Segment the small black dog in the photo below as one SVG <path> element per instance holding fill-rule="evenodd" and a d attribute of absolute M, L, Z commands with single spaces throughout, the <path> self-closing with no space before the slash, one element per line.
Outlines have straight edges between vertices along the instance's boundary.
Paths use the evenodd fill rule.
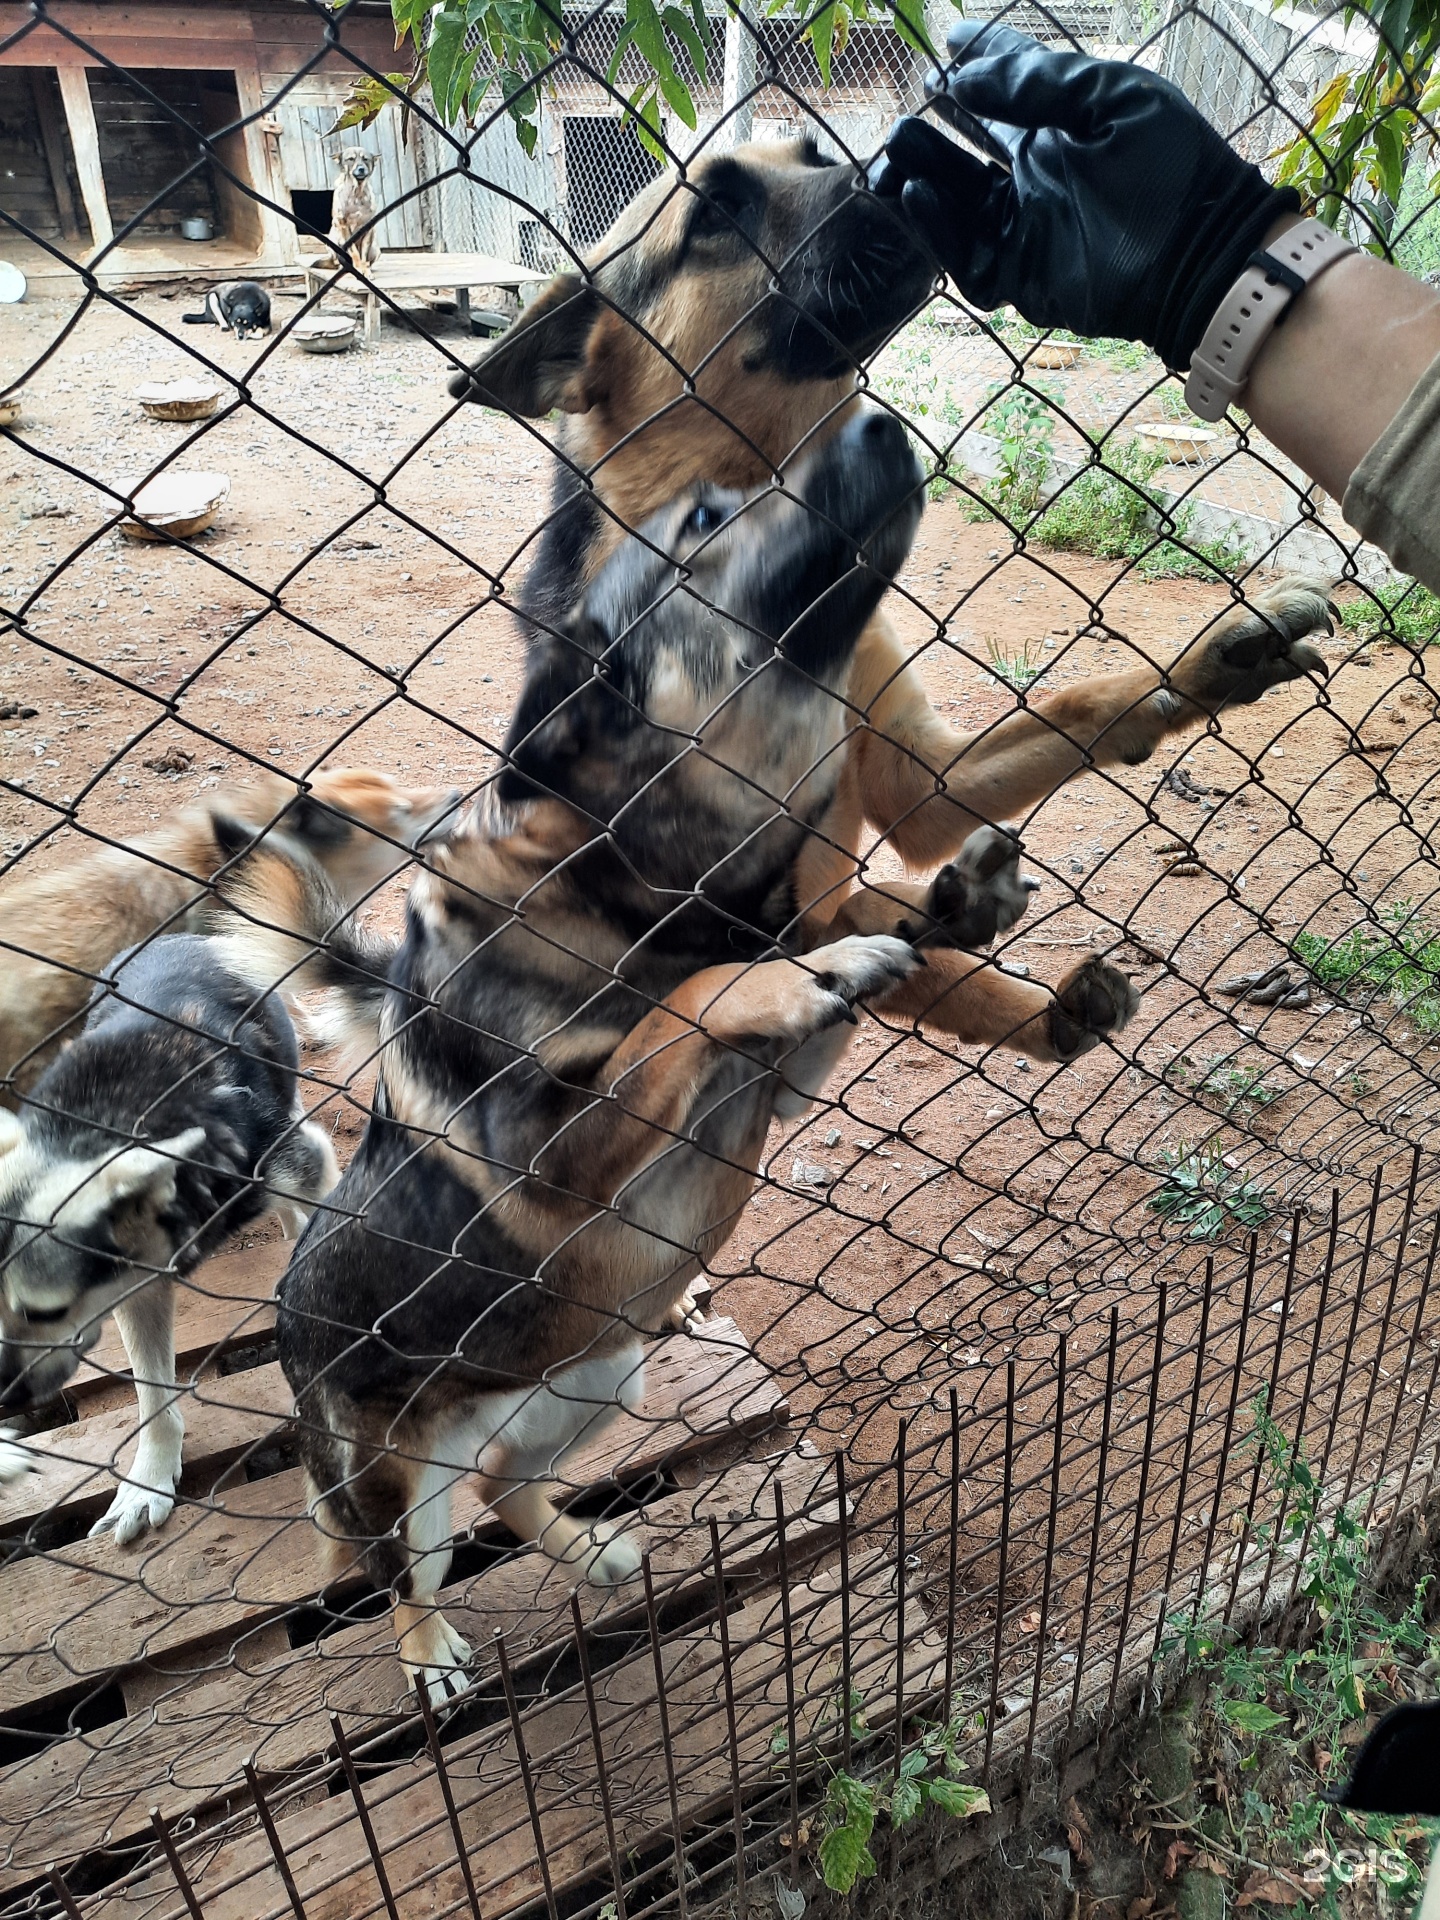
<path fill-rule="evenodd" d="M 21 1410 L 49 1399 L 72 1377 L 113 1311 L 132 1365 L 140 1411 L 138 1453 L 110 1508 L 91 1533 L 113 1532 L 122 1545 L 169 1516 L 181 1467 L 183 1422 L 176 1385 L 173 1329 L 175 1278 L 189 1273 L 231 1233 L 275 1205 L 296 1229 L 339 1178 L 328 1136 L 302 1117 L 297 1085 L 298 1051 L 293 1025 L 277 995 L 260 995 L 225 966 L 217 943 L 195 935 L 171 935 L 122 954 L 92 1001 L 84 1028 L 31 1088 L 18 1115 L 0 1110 L 0 1405 Z M 37 1464 L 27 1447 L 0 1428 L 0 1486 Z"/>
<path fill-rule="evenodd" d="M 268 295 L 258 283 L 247 280 L 223 283 L 208 291 L 203 312 L 183 314 L 183 320 L 189 324 L 214 324 L 233 332 L 241 341 L 253 334 L 268 334 L 271 327 L 271 303 Z"/>

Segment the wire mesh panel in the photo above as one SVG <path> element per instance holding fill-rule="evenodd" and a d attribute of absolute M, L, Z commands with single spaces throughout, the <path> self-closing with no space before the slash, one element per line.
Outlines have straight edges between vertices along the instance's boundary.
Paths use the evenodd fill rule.
<path fill-rule="evenodd" d="M 857 18 L 823 78 L 799 13 L 720 14 L 668 43 L 696 124 L 665 104 L 658 157 L 630 113 L 646 70 L 614 6 L 565 13 L 524 145 L 506 108 L 503 59 L 473 124 L 444 118 L 423 87 L 337 129 L 355 87 L 391 70 L 389 10 L 225 6 L 187 16 L 38 4 L 0 10 L 0 253 L 29 277 L 29 299 L 0 309 L 4 786 L 0 994 L 4 1444 L 0 1451 L 0 1909 L 156 1916 L 700 1912 L 817 1884 L 835 1780 L 924 1781 L 933 1819 L 972 1819 L 1078 1777 L 1199 1618 L 1240 1625 L 1295 1597 L 1312 1536 L 1342 1509 L 1384 1542 L 1428 1496 L 1436 1465 L 1436 956 L 1434 609 L 1240 413 L 1207 428 L 1153 355 L 969 308 L 863 185 L 891 119 L 921 101 L 925 59 L 880 19 Z M 1017 13 L 1029 31 L 1159 67 L 1273 174 L 1320 93 L 1374 48 L 1349 14 L 1209 6 Z M 1428 125 L 1412 113 L 1401 195 L 1350 178 L 1337 218 L 1416 273 L 1429 270 Z"/>

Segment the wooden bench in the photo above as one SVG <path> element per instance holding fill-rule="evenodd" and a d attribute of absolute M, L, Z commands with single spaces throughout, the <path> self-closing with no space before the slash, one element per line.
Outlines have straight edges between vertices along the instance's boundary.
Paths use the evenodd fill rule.
<path fill-rule="evenodd" d="M 468 323 L 472 288 L 494 287 L 523 296 L 524 290 L 551 277 L 547 272 L 532 269 L 498 257 L 480 254 L 398 252 L 382 254 L 373 266 L 358 273 L 335 265 L 328 257 L 305 263 L 306 297 L 311 301 L 331 288 L 362 295 L 364 308 L 364 337 L 368 340 L 378 336 L 382 295 L 436 288 L 454 288 L 461 323 Z"/>

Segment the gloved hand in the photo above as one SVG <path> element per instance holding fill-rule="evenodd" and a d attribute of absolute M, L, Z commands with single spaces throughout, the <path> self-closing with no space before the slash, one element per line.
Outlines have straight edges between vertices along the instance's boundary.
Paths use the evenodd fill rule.
<path fill-rule="evenodd" d="M 1033 324 L 1144 341 L 1173 369 L 1184 371 L 1224 295 L 1277 217 L 1301 203 L 1293 190 L 1274 190 L 1254 166 L 1241 160 L 1176 87 L 1138 66 L 1050 50 L 1004 25 L 972 20 L 957 23 L 946 41 L 952 64 L 926 81 L 941 114 L 1005 164 L 980 161 L 923 118 L 900 120 L 871 179 L 877 193 L 900 196 L 903 208 L 967 299 L 986 311 L 1010 302 Z"/>

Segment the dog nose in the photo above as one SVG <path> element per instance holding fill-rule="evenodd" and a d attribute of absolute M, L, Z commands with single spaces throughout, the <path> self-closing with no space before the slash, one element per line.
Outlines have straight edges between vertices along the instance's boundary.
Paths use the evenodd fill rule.
<path fill-rule="evenodd" d="M 865 408 L 846 424 L 844 435 L 848 451 L 867 459 L 883 458 L 908 451 L 908 438 L 899 421 L 892 414 L 873 408 Z"/>

